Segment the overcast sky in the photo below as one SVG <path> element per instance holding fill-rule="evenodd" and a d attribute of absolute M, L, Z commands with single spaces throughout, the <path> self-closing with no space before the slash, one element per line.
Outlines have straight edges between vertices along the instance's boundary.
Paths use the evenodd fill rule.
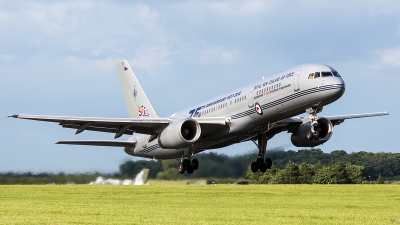
<path fill-rule="evenodd" d="M 108 172 L 117 171 L 120 163 L 128 159 L 140 159 L 126 155 L 121 148 L 54 145 L 57 140 L 100 139 L 112 140 L 114 135 L 87 131 L 75 136 L 75 130 L 62 128 L 56 124 L 5 118 L 11 113 L 71 116 L 128 117 L 127 110 L 117 70 L 115 64 L 124 58 L 128 60 L 159 116 L 169 116 L 174 112 L 268 76 L 304 63 L 325 63 L 339 71 L 346 83 L 346 91 L 343 97 L 333 104 L 326 106 L 320 116 L 385 111 L 389 112 L 391 116 L 349 120 L 335 127 L 332 139 L 320 147 L 325 153 L 335 150 L 379 152 L 400 152 L 397 141 L 400 121 L 399 109 L 400 69 L 400 1 L 368 1 L 362 0 L 344 1 L 182 1 L 28 1 L 0 1 L 0 172 L 11 171 L 89 172 L 94 171 Z M 290 134 L 282 133 L 269 141 L 268 148 L 280 147 L 297 150 L 290 142 Z M 245 153 L 256 148 L 251 142 L 221 149 L 216 152 L 232 155 Z M 129 136 L 123 136 L 120 140 L 127 140 Z"/>

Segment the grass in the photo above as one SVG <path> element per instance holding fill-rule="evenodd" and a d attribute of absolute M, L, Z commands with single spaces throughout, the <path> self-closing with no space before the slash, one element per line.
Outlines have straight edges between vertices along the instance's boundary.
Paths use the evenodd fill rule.
<path fill-rule="evenodd" d="M 55 185 L 40 185 L 24 186 L 14 185 L 12 186 L 0 186 L 0 224 L 400 224 L 400 186 L 394 185 L 243 185 L 209 185 L 202 187 L 198 186 L 172 185 L 123 186 Z"/>

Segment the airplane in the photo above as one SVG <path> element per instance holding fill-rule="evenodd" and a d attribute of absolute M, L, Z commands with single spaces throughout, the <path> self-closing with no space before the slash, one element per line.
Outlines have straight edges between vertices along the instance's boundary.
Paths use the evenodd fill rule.
<path fill-rule="evenodd" d="M 319 64 L 309 64 L 301 65 L 262 79 L 240 88 L 175 113 L 168 117 L 159 117 L 145 93 L 137 78 L 126 60 L 117 63 L 117 65 L 130 118 L 102 118 L 14 114 L 7 117 L 58 123 L 64 128 L 76 129 L 76 135 L 86 130 L 101 132 L 115 133 L 114 140 L 124 135 L 132 135 L 127 141 L 113 140 L 61 140 L 55 144 L 85 145 L 122 147 L 127 154 L 134 156 L 155 159 L 181 159 L 178 168 L 178 172 L 191 174 L 199 168 L 199 162 L 193 155 L 206 150 L 216 149 L 247 141 L 251 141 L 255 143 L 258 149 L 258 158 L 250 164 L 252 172 L 264 172 L 273 165 L 270 157 L 265 158 L 267 143 L 274 135 L 285 131 L 291 134 L 291 142 L 298 147 L 315 147 L 328 141 L 333 136 L 333 128 L 348 119 L 389 115 L 388 112 L 381 112 L 318 117 L 318 113 L 322 112 L 323 107 L 339 99 L 345 93 L 345 83 L 340 74 L 333 68 L 327 65 Z M 299 117 L 299 115 L 306 112 L 309 116 Z"/>
<path fill-rule="evenodd" d="M 147 184 L 147 179 L 149 171 L 149 169 L 144 168 L 137 174 L 134 180 L 128 179 L 121 181 L 118 179 L 111 179 L 113 178 L 104 179 L 104 178 L 100 176 L 96 178 L 96 180 L 89 183 L 89 185 L 101 185 L 99 184 L 108 185 L 143 185 Z"/>

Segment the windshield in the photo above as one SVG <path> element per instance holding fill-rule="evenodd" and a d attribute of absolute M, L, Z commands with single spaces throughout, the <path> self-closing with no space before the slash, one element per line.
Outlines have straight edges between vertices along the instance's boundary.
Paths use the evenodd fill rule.
<path fill-rule="evenodd" d="M 332 74 L 329 70 L 329 72 L 321 72 L 321 76 L 323 77 L 327 77 L 332 76 Z"/>
<path fill-rule="evenodd" d="M 336 77 L 341 77 L 337 71 L 332 71 L 333 75 Z"/>

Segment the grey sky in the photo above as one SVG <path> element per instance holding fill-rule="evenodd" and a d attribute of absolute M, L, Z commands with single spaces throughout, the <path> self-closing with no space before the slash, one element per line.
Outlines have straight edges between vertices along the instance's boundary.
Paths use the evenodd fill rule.
<path fill-rule="evenodd" d="M 397 126 L 400 122 L 398 92 L 400 81 L 400 1 L 171 1 L 159 3 L 155 1 L 0 1 L 0 103 L 0 171 L 49 171 L 53 172 L 116 171 L 120 162 L 131 158 L 119 148 L 68 146 L 53 145 L 58 140 L 81 139 L 113 139 L 113 135 L 86 131 L 76 137 L 74 130 L 62 128 L 55 124 L 11 119 L 5 117 L 12 113 L 77 116 L 129 117 L 115 64 L 124 57 L 129 61 L 157 112 L 161 116 L 168 116 L 176 111 L 259 79 L 303 63 L 323 63 L 331 66 L 340 72 L 346 83 L 346 92 L 340 100 L 325 108 L 321 115 L 329 115 L 384 111 L 389 111 L 390 115 L 386 117 L 349 120 L 337 127 L 331 140 L 319 147 L 328 152 L 339 149 L 349 151 L 373 151 L 400 152 L 396 142 Z M 290 144 L 290 134 L 279 134 L 268 143 L 270 148 L 282 146 L 288 149 L 297 149 Z M 246 143 L 218 150 L 219 153 L 238 154 L 254 149 L 254 144 Z"/>

